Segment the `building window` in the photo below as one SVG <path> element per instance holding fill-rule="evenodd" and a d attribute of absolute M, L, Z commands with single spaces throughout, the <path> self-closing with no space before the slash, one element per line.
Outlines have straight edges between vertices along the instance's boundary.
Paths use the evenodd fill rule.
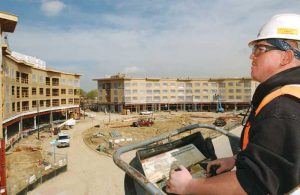
<path fill-rule="evenodd" d="M 155 84 L 154 82 L 154 87 L 160 87 L 160 83 L 156 82 Z"/>
<path fill-rule="evenodd" d="M 46 95 L 47 97 L 51 96 L 51 93 L 50 88 L 46 88 Z"/>
<path fill-rule="evenodd" d="M 118 97 L 114 97 L 114 102 L 118 102 Z"/>
<path fill-rule="evenodd" d="M 129 96 L 130 97 L 125 97 L 125 101 L 126 103 L 130 103 L 131 101 L 131 97 Z"/>
<path fill-rule="evenodd" d="M 32 108 L 36 108 L 37 106 L 37 101 L 35 100 L 33 101 L 32 102 Z"/>
<path fill-rule="evenodd" d="M 39 88 L 39 94 L 42 95 L 44 94 L 44 89 L 43 88 Z"/>
<path fill-rule="evenodd" d="M 155 102 L 159 102 L 160 100 L 160 96 L 154 96 L 154 100 Z"/>
<path fill-rule="evenodd" d="M 147 96 L 146 98 L 146 102 L 152 102 L 152 96 Z"/>
<path fill-rule="evenodd" d="M 195 85 L 194 83 L 195 87 L 199 87 L 200 85 L 200 83 L 195 83 Z"/>
<path fill-rule="evenodd" d="M 162 86 L 167 87 L 168 85 L 168 83 L 162 83 Z"/>
<path fill-rule="evenodd" d="M 160 94 L 160 90 L 153 90 L 153 93 L 156 94 Z"/>
<path fill-rule="evenodd" d="M 234 98 L 234 96 L 229 96 L 228 99 L 233 100 Z"/>
<path fill-rule="evenodd" d="M 163 90 L 163 92 L 164 94 L 169 92 L 167 91 L 169 90 L 164 89 L 166 90 Z"/>
<path fill-rule="evenodd" d="M 68 89 L 68 94 L 73 94 L 73 89 Z"/>
<path fill-rule="evenodd" d="M 222 88 L 226 87 L 226 83 L 219 83 L 219 87 Z"/>
<path fill-rule="evenodd" d="M 196 89 L 198 90 L 195 90 L 195 93 L 200 93 L 200 89 Z"/>
<path fill-rule="evenodd" d="M 172 87 L 175 87 L 176 85 L 176 83 L 170 83 L 171 88 Z"/>
<path fill-rule="evenodd" d="M 12 106 L 12 110 L 14 113 L 15 109 L 15 103 L 13 101 Z"/>
<path fill-rule="evenodd" d="M 241 93 L 242 90 L 240 89 L 236 89 L 236 93 Z"/>
<path fill-rule="evenodd" d="M 131 94 L 131 90 L 124 90 L 124 95 L 130 95 Z"/>
<path fill-rule="evenodd" d="M 193 97 L 191 96 L 187 96 L 186 95 L 185 100 L 189 102 L 193 101 Z"/>
<path fill-rule="evenodd" d="M 184 96 L 179 96 L 176 98 L 180 101 L 184 101 Z"/>
<path fill-rule="evenodd" d="M 12 86 L 11 90 L 11 94 L 14 95 L 15 95 L 15 86 Z"/>
<path fill-rule="evenodd" d="M 127 88 L 131 86 L 131 83 L 129 82 L 125 82 L 124 86 L 125 84 L 125 88 Z"/>
<path fill-rule="evenodd" d="M 185 84 L 186 88 L 192 88 L 192 83 L 187 83 Z"/>
<path fill-rule="evenodd" d="M 250 93 L 251 91 L 251 89 L 244 89 L 244 93 Z"/>
<path fill-rule="evenodd" d="M 229 86 L 233 86 L 233 82 L 229 82 L 228 85 Z"/>
<path fill-rule="evenodd" d="M 66 99 L 61 99 L 61 104 L 64 105 L 66 104 Z"/>
<path fill-rule="evenodd" d="M 217 87 L 217 83 L 211 83 L 211 85 L 210 83 L 211 87 Z"/>
<path fill-rule="evenodd" d="M 64 95 L 66 94 L 66 89 L 61 89 L 61 94 Z"/>
<path fill-rule="evenodd" d="M 146 87 L 152 87 L 152 83 L 146 83 Z"/>
<path fill-rule="evenodd" d="M 36 88 L 34 86 L 32 89 L 32 95 L 36 95 Z"/>
<path fill-rule="evenodd" d="M 185 86 L 185 83 L 183 83 L 179 82 L 178 84 L 177 82 L 177 86 L 180 88 Z"/>
<path fill-rule="evenodd" d="M 189 89 L 185 91 L 187 94 L 192 94 L 192 90 L 190 89 Z"/>
<path fill-rule="evenodd" d="M 147 90 L 146 93 L 148 94 L 152 94 L 152 90 Z"/>
<path fill-rule="evenodd" d="M 230 93 L 234 93 L 234 89 L 229 89 L 228 92 Z"/>
<path fill-rule="evenodd" d="M 251 87 L 251 81 L 245 81 L 244 86 L 245 87 Z"/>

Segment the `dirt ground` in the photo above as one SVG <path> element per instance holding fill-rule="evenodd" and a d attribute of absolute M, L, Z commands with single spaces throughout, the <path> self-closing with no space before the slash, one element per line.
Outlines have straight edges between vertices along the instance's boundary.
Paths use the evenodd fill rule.
<path fill-rule="evenodd" d="M 194 112 L 188 113 L 178 112 L 162 112 L 160 113 L 155 113 L 150 116 L 134 116 L 128 119 L 121 121 L 108 124 L 108 123 L 101 125 L 96 125 L 92 128 L 84 132 L 83 137 L 85 143 L 93 149 L 111 156 L 117 148 L 125 145 L 142 141 L 161 134 L 167 132 L 189 125 L 197 123 L 206 124 L 212 125 L 215 121 L 217 117 L 226 117 L 226 126 L 222 127 L 227 130 L 229 130 L 239 125 L 242 121 L 242 117 L 233 113 Z M 133 127 L 132 124 L 133 122 L 138 120 L 140 118 L 144 118 L 146 119 L 151 118 L 154 122 L 153 126 L 147 127 Z M 195 131 L 200 131 L 204 137 L 204 138 L 209 137 L 213 138 L 221 135 L 218 132 L 207 129 L 197 129 L 186 133 L 191 133 Z M 119 143 L 116 143 L 112 140 L 118 140 Z M 183 135 L 178 136 L 185 136 L 185 134 L 181 134 Z M 114 136 L 117 134 L 119 136 Z"/>
<path fill-rule="evenodd" d="M 197 123 L 208 124 L 213 124 L 216 118 L 221 116 L 226 118 L 227 125 L 223 129 L 231 129 L 237 126 L 241 123 L 242 117 L 232 113 L 195 112 L 159 112 L 149 116 L 132 115 L 116 119 L 113 121 L 108 121 L 100 119 L 92 121 L 92 125 L 93 127 L 83 131 L 82 136 L 84 143 L 92 149 L 100 154 L 111 156 L 116 149 L 122 146 L 144 140 L 168 131 L 171 131 L 188 125 Z M 40 176 L 41 172 L 41 167 L 48 163 L 51 163 L 52 156 L 48 157 L 49 151 L 53 151 L 53 147 L 49 143 L 56 138 L 48 131 L 40 132 L 40 139 L 37 139 L 37 133 L 34 134 L 20 140 L 11 150 L 7 152 L 6 158 L 8 191 L 14 194 L 24 187 L 32 175 Z M 154 125 L 149 127 L 133 127 L 132 123 L 140 118 L 150 118 L 154 121 Z M 194 131 L 201 131 L 204 137 L 215 137 L 219 135 L 217 132 L 206 129 L 197 129 Z M 119 143 L 110 144 L 110 140 L 120 139 Z"/>

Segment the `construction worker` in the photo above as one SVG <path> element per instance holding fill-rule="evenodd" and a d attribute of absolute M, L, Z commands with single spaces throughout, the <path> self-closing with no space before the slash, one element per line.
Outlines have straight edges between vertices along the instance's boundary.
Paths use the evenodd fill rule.
<path fill-rule="evenodd" d="M 263 26 L 255 39 L 248 44 L 253 49 L 250 58 L 252 60 L 251 73 L 252 78 L 260 83 L 253 96 L 250 115 L 241 135 L 241 152 L 234 156 L 213 161 L 208 164 L 207 171 L 209 172 L 212 165 L 220 167 L 217 170 L 217 175 L 212 177 L 193 179 L 187 169 L 183 167 L 178 171 L 170 171 L 170 178 L 167 183 L 167 192 L 181 194 L 285 194 L 300 184 L 300 98 L 300 15 L 294 14 L 280 14 L 273 17 Z M 231 170 L 236 166 L 236 170 Z"/>

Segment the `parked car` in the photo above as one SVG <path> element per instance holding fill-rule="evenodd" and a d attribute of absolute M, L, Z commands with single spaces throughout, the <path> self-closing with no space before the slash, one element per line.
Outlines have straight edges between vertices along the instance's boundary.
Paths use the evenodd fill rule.
<path fill-rule="evenodd" d="M 146 111 L 142 111 L 141 110 L 140 115 L 149 115 L 153 114 L 153 111 L 152 111 L 144 110 Z"/>
<path fill-rule="evenodd" d="M 57 147 L 69 147 L 70 145 L 70 137 L 68 133 L 59 133 L 57 139 Z"/>

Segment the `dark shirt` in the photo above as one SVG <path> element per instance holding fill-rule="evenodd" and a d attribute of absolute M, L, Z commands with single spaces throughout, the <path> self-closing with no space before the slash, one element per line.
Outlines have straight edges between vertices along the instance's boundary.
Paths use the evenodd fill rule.
<path fill-rule="evenodd" d="M 237 158 L 236 164 L 237 170 L 236 174 L 239 182 L 245 191 L 249 194 L 283 194 L 289 191 L 300 183 L 300 99 L 287 95 L 277 97 L 269 103 L 261 110 L 257 116 L 254 116 L 255 110 L 259 105 L 263 98 L 271 92 L 282 86 L 290 84 L 300 84 L 300 67 L 295 67 L 279 73 L 273 76 L 258 86 L 254 94 L 252 101 L 252 110 L 248 119 L 251 123 L 251 127 L 249 133 L 249 143 L 244 151 L 240 152 Z"/>

